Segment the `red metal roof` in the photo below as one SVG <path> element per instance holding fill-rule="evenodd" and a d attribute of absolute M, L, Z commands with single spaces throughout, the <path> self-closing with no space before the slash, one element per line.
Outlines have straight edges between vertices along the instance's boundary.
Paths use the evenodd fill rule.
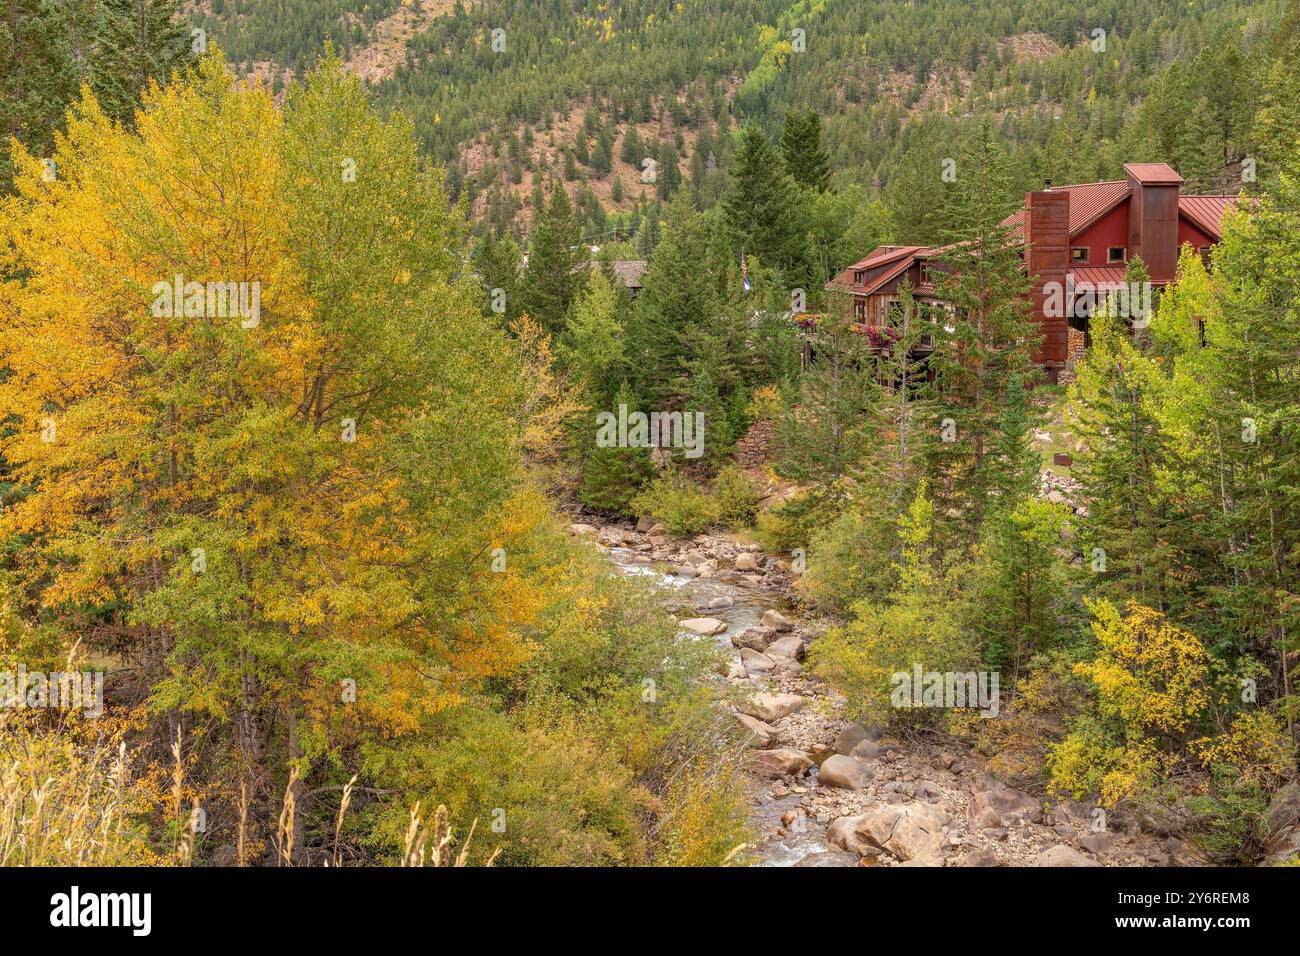
<path fill-rule="evenodd" d="M 887 269 L 867 285 L 861 288 L 861 294 L 870 294 L 909 268 L 914 261 L 914 257 L 909 255 Z M 860 291 L 855 287 L 854 292 Z M 915 247 L 919 249 L 924 247 Z"/>
<path fill-rule="evenodd" d="M 866 257 L 846 269 L 828 285 L 835 287 L 846 287 L 856 294 L 865 294 L 875 289 L 910 265 L 918 253 L 927 251 L 925 246 L 884 246 L 876 249 Z M 887 264 L 892 261 L 896 261 L 896 265 L 873 279 L 865 286 L 855 283 L 855 276 L 857 272 Z"/>
<path fill-rule="evenodd" d="M 1067 191 L 1070 197 L 1068 228 L 1072 238 L 1098 220 L 1129 195 L 1130 187 L 1127 181 L 1109 181 L 1100 183 L 1057 186 L 1052 188 L 1052 192 Z M 1017 234 L 1023 239 L 1023 226 L 1024 208 L 1004 220 L 1004 225 L 1013 226 Z"/>
<path fill-rule="evenodd" d="M 1069 272 L 1076 286 L 1082 283 L 1087 283 L 1097 290 L 1120 287 L 1123 283 L 1126 267 L 1122 265 L 1106 265 L 1102 266 L 1079 266 L 1071 268 Z"/>
<path fill-rule="evenodd" d="M 1179 211 L 1195 224 L 1216 238 L 1222 238 L 1222 229 L 1221 224 L 1223 216 L 1229 208 L 1235 208 L 1237 198 L 1233 196 L 1179 196 Z"/>
<path fill-rule="evenodd" d="M 1167 185 L 1180 184 L 1186 181 L 1172 167 L 1165 163 L 1125 163 L 1124 167 L 1125 171 L 1140 183 L 1144 185 Z"/>
<path fill-rule="evenodd" d="M 924 248 L 920 246 L 881 246 L 871 252 L 868 256 L 848 267 L 848 271 L 853 272 L 873 267 L 897 258 L 910 255 Z"/>

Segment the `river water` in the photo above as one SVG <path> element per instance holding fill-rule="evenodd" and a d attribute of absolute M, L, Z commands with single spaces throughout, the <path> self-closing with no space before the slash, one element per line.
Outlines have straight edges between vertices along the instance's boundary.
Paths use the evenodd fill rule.
<path fill-rule="evenodd" d="M 726 622 L 728 630 L 713 638 L 738 661 L 738 650 L 731 645 L 730 635 L 758 625 L 765 610 L 777 610 L 793 619 L 792 604 L 782 596 L 764 588 L 748 586 L 744 575 L 723 569 L 706 578 L 677 576 L 674 566 L 666 563 L 648 563 L 644 554 L 627 548 L 613 547 L 606 550 L 611 562 L 624 574 L 650 577 L 664 594 L 666 608 L 678 618 L 706 616 Z M 808 854 L 826 851 L 825 826 L 805 817 L 800 807 L 801 789 L 785 796 L 763 801 L 769 788 L 757 780 L 752 786 L 754 800 L 752 822 L 757 833 L 768 838 L 756 850 L 759 866 L 792 866 Z M 787 810 L 795 812 L 795 821 L 787 829 L 788 835 L 781 837 L 774 834 Z M 709 603 L 718 598 L 727 598 L 733 602 L 732 607 L 709 609 Z M 800 783 L 801 788 L 817 786 L 815 769 Z"/>

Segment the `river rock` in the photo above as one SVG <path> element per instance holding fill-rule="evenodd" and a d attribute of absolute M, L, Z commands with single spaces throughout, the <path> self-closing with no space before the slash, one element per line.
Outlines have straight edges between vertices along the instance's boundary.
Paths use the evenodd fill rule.
<path fill-rule="evenodd" d="M 771 642 L 766 649 L 768 653 L 782 656 L 797 660 L 802 660 L 805 652 L 802 639 L 795 635 L 789 635 Z"/>
<path fill-rule="evenodd" d="M 856 745 L 865 740 L 874 741 L 883 736 L 883 728 L 874 725 L 869 728 L 859 722 L 853 722 L 848 724 L 841 730 L 834 743 L 833 748 L 835 752 L 846 755 L 851 754 Z"/>
<path fill-rule="evenodd" d="M 1038 822 L 1042 817 L 1042 808 L 1040 802 L 1027 794 L 1009 787 L 1001 787 L 974 793 L 971 798 L 968 810 L 969 817 L 973 824 L 983 810 L 991 810 L 999 819 L 999 825 L 1009 826 L 1019 822 Z"/>
<path fill-rule="evenodd" d="M 909 803 L 904 805 L 880 807 L 867 812 L 860 817 L 855 831 L 871 845 L 887 851 L 901 861 L 924 864 L 940 862 L 945 839 L 945 829 L 950 820 L 949 815 L 939 807 L 921 803 Z"/>
<path fill-rule="evenodd" d="M 569 525 L 568 530 L 571 535 L 581 535 L 583 536 L 597 533 L 598 529 L 593 525 L 582 523 L 573 523 Z"/>
<path fill-rule="evenodd" d="M 750 755 L 747 767 L 753 772 L 771 778 L 801 775 L 813 765 L 812 760 L 803 752 L 790 748 L 779 748 L 771 750 L 759 750 Z"/>
<path fill-rule="evenodd" d="M 731 636 L 731 643 L 737 647 L 749 647 L 755 650 L 765 650 L 772 636 L 772 632 L 769 628 L 758 626 L 746 628 L 745 630 Z"/>
<path fill-rule="evenodd" d="M 740 659 L 746 670 L 751 673 L 770 673 L 777 667 L 776 662 L 770 657 L 764 653 L 743 647 L 740 651 Z"/>
<path fill-rule="evenodd" d="M 696 571 L 694 567 L 688 564 L 678 565 L 674 570 L 674 574 L 680 578 L 690 579 L 696 577 Z"/>
<path fill-rule="evenodd" d="M 1102 832 L 1084 834 L 1078 841 L 1081 847 L 1095 855 L 1101 855 L 1109 852 L 1113 847 L 1114 840 L 1108 833 Z"/>
<path fill-rule="evenodd" d="M 708 609 L 713 610 L 720 610 L 730 608 L 734 606 L 734 601 L 731 597 L 721 596 L 708 601 Z"/>
<path fill-rule="evenodd" d="M 747 552 L 742 552 L 736 556 L 734 563 L 734 570 L 744 572 L 756 571 L 759 567 L 757 558 L 754 554 Z"/>
<path fill-rule="evenodd" d="M 852 750 L 848 755 L 865 763 L 875 761 L 882 753 L 886 752 L 886 748 L 870 740 L 861 740 Z"/>
<path fill-rule="evenodd" d="M 769 627 L 776 632 L 786 632 L 793 629 L 793 624 L 779 612 L 773 609 L 769 609 L 763 613 L 760 622 L 763 626 Z"/>
<path fill-rule="evenodd" d="M 818 776 L 820 786 L 854 790 L 864 789 L 870 782 L 873 776 L 871 769 L 854 758 L 838 754 L 827 758 L 821 765 Z"/>
<path fill-rule="evenodd" d="M 739 713 L 735 715 L 737 720 L 746 733 L 752 735 L 752 743 L 759 748 L 766 747 L 777 737 L 777 730 L 767 723 L 747 714 Z"/>
<path fill-rule="evenodd" d="M 1087 857 L 1070 847 L 1062 844 L 1058 844 L 1039 853 L 1035 861 L 1034 865 L 1038 867 L 1097 867 L 1102 865 L 1094 860 Z"/>
<path fill-rule="evenodd" d="M 634 529 L 639 533 L 647 533 L 652 531 L 655 527 L 657 523 L 655 519 L 648 515 L 643 515 L 638 518 Z"/>
<path fill-rule="evenodd" d="M 678 622 L 678 628 L 700 635 L 707 636 L 719 634 L 727 629 L 726 623 L 715 618 L 702 617 L 683 620 Z"/>
<path fill-rule="evenodd" d="M 994 810 L 987 808 L 980 810 L 971 823 L 973 829 L 987 829 L 1000 828 L 1002 822 L 1000 817 Z"/>
<path fill-rule="evenodd" d="M 792 676 L 800 676 L 803 672 L 803 666 L 797 661 L 793 659 L 778 655 L 767 654 L 775 663 L 774 672 L 779 675 Z"/>
<path fill-rule="evenodd" d="M 806 703 L 806 699 L 798 695 L 782 693 L 773 694 L 760 693 L 747 700 L 741 702 L 736 706 L 741 712 L 768 723 L 772 723 L 802 709 Z"/>

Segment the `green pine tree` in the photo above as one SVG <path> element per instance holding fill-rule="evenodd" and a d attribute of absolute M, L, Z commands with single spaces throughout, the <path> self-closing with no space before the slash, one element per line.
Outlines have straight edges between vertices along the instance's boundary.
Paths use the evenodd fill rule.
<path fill-rule="evenodd" d="M 797 184 L 820 193 L 826 191 L 830 184 L 830 158 L 821 141 L 821 116 L 814 110 L 799 111 L 791 110 L 785 116 L 780 143 L 781 154 L 787 171 Z"/>
<path fill-rule="evenodd" d="M 571 201 L 562 185 L 553 183 L 550 200 L 539 217 L 533 232 L 528 261 L 519 295 L 520 309 L 538 321 L 548 333 L 556 337 L 563 331 L 571 306 L 586 285 L 589 257 Z"/>

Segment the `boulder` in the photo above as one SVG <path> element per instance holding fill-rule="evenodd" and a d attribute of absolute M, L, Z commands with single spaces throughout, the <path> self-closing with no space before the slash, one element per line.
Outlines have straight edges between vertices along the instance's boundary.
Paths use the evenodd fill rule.
<path fill-rule="evenodd" d="M 757 557 L 753 554 L 748 552 L 742 552 L 736 556 L 734 563 L 735 570 L 745 572 L 755 571 L 759 569 Z"/>
<path fill-rule="evenodd" d="M 859 854 L 861 849 L 869 845 L 859 829 L 865 817 L 861 816 L 842 816 L 831 822 L 827 829 L 826 838 L 828 845 Z"/>
<path fill-rule="evenodd" d="M 855 790 L 863 789 L 868 785 L 874 775 L 873 771 L 864 764 L 852 757 L 836 754 L 827 758 L 819 768 L 818 781 L 821 786 Z"/>
<path fill-rule="evenodd" d="M 696 572 L 695 568 L 687 564 L 676 566 L 674 570 L 675 577 L 676 576 L 688 579 L 696 577 Z"/>
<path fill-rule="evenodd" d="M 678 622 L 678 628 L 697 634 L 707 636 L 719 634 L 727 629 L 727 624 L 715 618 L 702 617 L 683 620 Z"/>
<path fill-rule="evenodd" d="M 751 754 L 748 760 L 748 768 L 759 775 L 771 778 L 801 775 L 813 765 L 812 760 L 803 752 L 790 748 L 780 748 L 771 750 L 760 750 Z"/>
<path fill-rule="evenodd" d="M 847 725 L 841 730 L 832 747 L 836 753 L 847 755 L 851 753 L 856 745 L 865 740 L 878 740 L 883 734 L 882 728 L 875 726 L 869 728 L 859 722 L 854 722 Z"/>
<path fill-rule="evenodd" d="M 595 526 L 583 523 L 571 523 L 568 528 L 568 532 L 572 535 L 586 535 L 595 534 L 599 531 Z"/>
<path fill-rule="evenodd" d="M 1001 819 L 997 813 L 988 808 L 983 808 L 975 817 L 971 822 L 972 829 L 992 829 L 1001 827 Z"/>
<path fill-rule="evenodd" d="M 708 555 L 698 550 L 693 549 L 686 552 L 684 559 L 686 563 L 696 567 L 706 564 L 709 559 Z"/>
<path fill-rule="evenodd" d="M 992 867 L 1003 866 L 1003 863 L 991 849 L 981 848 L 966 854 L 958 860 L 956 865 L 960 867 Z"/>
<path fill-rule="evenodd" d="M 759 693 L 748 700 L 740 702 L 737 707 L 740 712 L 751 716 L 768 723 L 772 723 L 800 710 L 806 703 L 806 699 L 798 695 L 779 693 L 775 694 Z"/>
<path fill-rule="evenodd" d="M 971 798 L 968 811 L 970 819 L 973 823 L 985 809 L 995 813 L 1002 825 L 1009 825 L 1018 822 L 1036 822 L 1042 818 L 1042 808 L 1040 802 L 1027 794 L 1009 787 L 1001 787 L 974 793 Z"/>
<path fill-rule="evenodd" d="M 795 635 L 789 635 L 771 642 L 766 649 L 768 653 L 782 656 L 797 660 L 803 660 L 805 653 L 802 639 Z"/>
<path fill-rule="evenodd" d="M 749 673 L 770 673 L 777 667 L 776 662 L 770 657 L 764 653 L 747 648 L 741 648 L 740 653 L 741 663 Z"/>
<path fill-rule="evenodd" d="M 730 608 L 734 606 L 734 601 L 731 597 L 721 596 L 708 601 L 708 609 L 713 610 L 720 610 Z"/>
<path fill-rule="evenodd" d="M 777 632 L 786 632 L 793 629 L 793 624 L 778 611 L 771 609 L 764 612 L 760 620 L 761 625 L 768 627 Z"/>
<path fill-rule="evenodd" d="M 881 754 L 886 752 L 886 748 L 869 740 L 864 739 L 852 748 L 849 755 L 863 762 L 869 762 L 878 759 Z"/>
<path fill-rule="evenodd" d="M 771 635 L 770 629 L 758 627 L 750 627 L 740 632 L 731 634 L 731 643 L 738 648 L 748 648 L 759 651 L 765 650 Z"/>
<path fill-rule="evenodd" d="M 945 829 L 950 820 L 949 815 L 940 808 L 922 803 L 909 803 L 902 805 L 880 807 L 863 814 L 856 830 L 869 844 L 887 851 L 901 861 L 921 863 L 939 862 L 945 842 Z"/>
<path fill-rule="evenodd" d="M 778 655 L 767 654 L 775 663 L 774 672 L 779 675 L 792 676 L 797 676 L 803 673 L 803 666 L 796 660 Z"/>
<path fill-rule="evenodd" d="M 777 732 L 775 728 L 764 722 L 747 714 L 736 714 L 736 718 L 746 733 L 753 736 L 751 742 L 758 747 L 766 747 L 776 738 Z"/>
<path fill-rule="evenodd" d="M 657 523 L 654 518 L 648 515 L 643 515 L 638 518 L 634 529 L 639 533 L 645 533 L 649 532 L 655 527 Z"/>
<path fill-rule="evenodd" d="M 1063 844 L 1058 844 L 1039 853 L 1033 865 L 1040 867 L 1097 867 L 1101 865 L 1097 861 L 1085 856 L 1076 850 Z"/>
<path fill-rule="evenodd" d="M 1109 852 L 1113 847 L 1113 839 L 1108 833 L 1102 832 L 1084 834 L 1078 841 L 1081 847 L 1095 855 L 1101 855 Z"/>

